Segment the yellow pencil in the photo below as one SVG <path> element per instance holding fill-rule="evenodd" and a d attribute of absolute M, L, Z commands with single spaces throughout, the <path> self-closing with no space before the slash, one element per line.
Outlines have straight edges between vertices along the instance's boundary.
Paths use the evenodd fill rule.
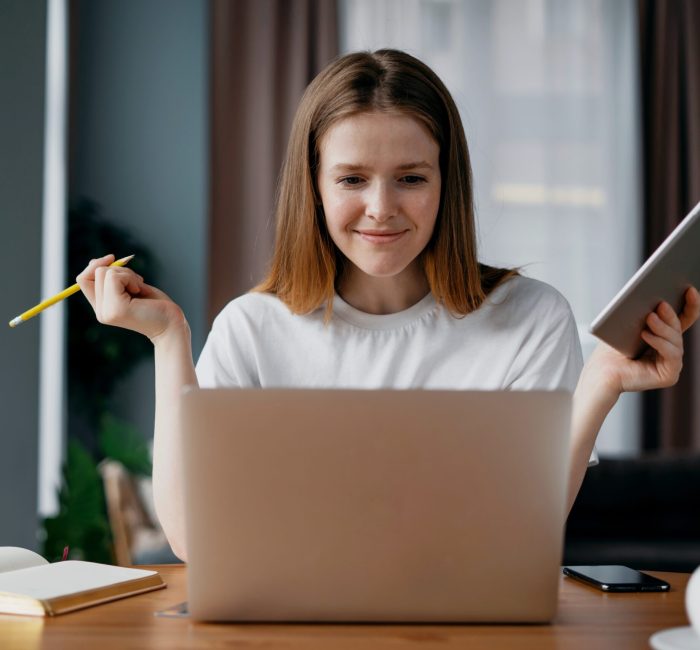
<path fill-rule="evenodd" d="M 31 318 L 47 308 L 80 291 L 79 285 L 77 283 L 62 291 L 54 296 L 43 301 L 34 307 L 24 312 L 9 322 L 9 326 L 13 328 L 19 324 Z M 131 255 L 115 261 L 109 266 L 125 266 L 135 255 Z"/>

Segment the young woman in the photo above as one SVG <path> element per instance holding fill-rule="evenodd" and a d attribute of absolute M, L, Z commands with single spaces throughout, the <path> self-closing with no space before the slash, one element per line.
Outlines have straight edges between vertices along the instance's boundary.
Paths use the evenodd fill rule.
<path fill-rule="evenodd" d="M 180 307 L 128 268 L 109 267 L 112 255 L 94 261 L 76 278 L 100 321 L 146 334 L 154 344 L 156 372 L 154 487 L 158 515 L 175 553 L 185 560 L 180 451 L 177 439 L 179 394 L 183 385 L 232 386 L 360 387 L 482 389 L 575 389 L 568 504 L 573 505 L 602 422 L 622 392 L 675 384 L 682 365 L 682 333 L 700 314 L 700 295 L 692 288 L 680 317 L 664 302 L 649 316 L 643 337 L 651 350 L 643 359 L 632 361 L 601 344 L 583 368 L 575 323 L 567 301 L 551 287 L 510 270 L 487 267 L 477 261 L 469 154 L 458 112 L 448 90 L 427 66 L 403 52 L 383 50 L 345 55 L 329 65 L 308 87 L 295 117 L 283 170 L 277 208 L 277 243 L 269 275 L 257 288 L 230 303 L 217 317 L 195 370 L 188 325 Z"/>

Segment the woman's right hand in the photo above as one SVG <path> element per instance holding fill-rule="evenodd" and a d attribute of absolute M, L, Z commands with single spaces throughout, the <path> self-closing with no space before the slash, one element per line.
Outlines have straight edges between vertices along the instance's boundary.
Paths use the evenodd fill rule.
<path fill-rule="evenodd" d="M 145 283 L 142 277 L 127 267 L 110 266 L 116 259 L 110 254 L 98 259 L 91 260 L 87 267 L 75 279 L 96 313 L 97 320 L 101 323 L 116 326 L 138 332 L 146 336 L 153 342 L 167 332 L 186 324 L 182 309 L 162 291 Z"/>

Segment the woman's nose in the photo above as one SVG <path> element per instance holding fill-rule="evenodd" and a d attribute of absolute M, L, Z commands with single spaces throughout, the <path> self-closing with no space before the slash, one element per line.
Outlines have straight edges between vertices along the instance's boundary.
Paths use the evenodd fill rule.
<path fill-rule="evenodd" d="M 383 222 L 396 215 L 397 210 L 396 199 L 393 191 L 386 183 L 378 182 L 371 188 L 366 209 L 367 215 L 376 221 Z"/>

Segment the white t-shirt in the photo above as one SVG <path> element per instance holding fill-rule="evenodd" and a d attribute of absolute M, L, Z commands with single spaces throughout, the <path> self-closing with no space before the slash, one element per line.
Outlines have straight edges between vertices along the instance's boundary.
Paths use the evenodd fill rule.
<path fill-rule="evenodd" d="M 582 366 L 582 355 L 576 324 L 568 302 L 550 285 L 518 275 L 494 290 L 478 310 L 458 319 L 435 301 L 431 293 L 405 311 L 388 315 L 374 315 L 359 311 L 335 295 L 331 320 L 324 324 L 325 307 L 306 315 L 294 315 L 277 296 L 252 292 L 230 302 L 216 318 L 195 369 L 201 387 L 243 387 L 406 388 L 482 390 L 517 389 L 575 389 Z"/>

